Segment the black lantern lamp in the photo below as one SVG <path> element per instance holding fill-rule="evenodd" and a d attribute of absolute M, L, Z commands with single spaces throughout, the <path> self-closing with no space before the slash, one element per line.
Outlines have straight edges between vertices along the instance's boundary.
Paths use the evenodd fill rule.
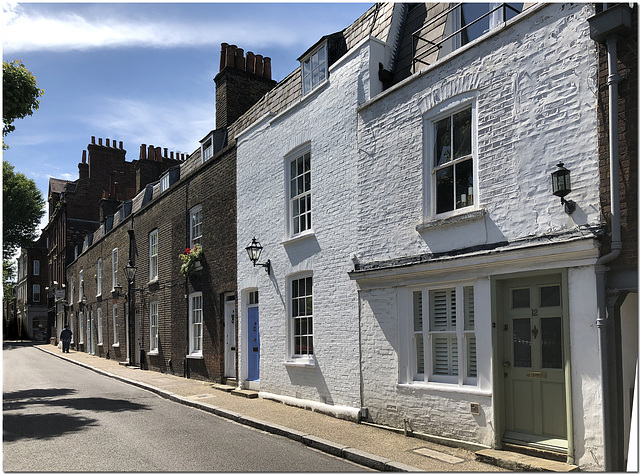
<path fill-rule="evenodd" d="M 125 273 L 128 284 L 132 284 L 135 277 L 136 272 L 137 268 L 133 265 L 131 261 L 130 260 L 128 264 L 124 269 Z"/>
<path fill-rule="evenodd" d="M 265 263 L 258 263 L 263 248 L 254 236 L 250 245 L 246 249 L 249 257 L 252 262 L 254 267 L 257 265 L 265 267 L 267 274 L 270 275 L 270 271 L 271 265 L 269 260 Z"/>
<path fill-rule="evenodd" d="M 561 162 L 556 165 L 558 169 L 552 173 L 552 182 L 553 194 L 561 198 L 561 202 L 564 206 L 564 209 L 567 214 L 571 214 L 575 211 L 576 205 L 574 201 L 570 200 L 566 200 L 563 198 L 571 192 L 570 171 L 563 166 L 565 165 Z"/>

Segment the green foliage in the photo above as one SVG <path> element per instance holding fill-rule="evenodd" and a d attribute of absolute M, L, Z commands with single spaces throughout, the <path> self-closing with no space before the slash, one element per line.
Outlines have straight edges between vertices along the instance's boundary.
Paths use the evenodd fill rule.
<path fill-rule="evenodd" d="M 26 247 L 35 239 L 37 227 L 44 212 L 44 198 L 33 180 L 27 178 L 24 174 L 15 172 L 13 165 L 3 159 L 3 262 L 11 258 L 14 251 L 20 247 Z"/>
<path fill-rule="evenodd" d="M 23 118 L 32 114 L 34 110 L 38 110 L 40 101 L 37 99 L 44 94 L 44 90 L 37 88 L 36 80 L 32 73 L 28 71 L 22 62 L 18 60 L 12 61 L 3 61 L 3 137 L 15 129 L 13 124 L 14 120 Z"/>
<path fill-rule="evenodd" d="M 15 283 L 16 269 L 15 260 L 3 259 L 3 298 L 5 301 L 11 299 L 12 295 L 12 289 Z"/>

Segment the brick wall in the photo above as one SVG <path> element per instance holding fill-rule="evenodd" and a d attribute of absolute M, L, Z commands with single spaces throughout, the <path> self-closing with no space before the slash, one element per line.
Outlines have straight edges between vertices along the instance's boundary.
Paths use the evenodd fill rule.
<path fill-rule="evenodd" d="M 619 153 L 620 175 L 620 205 L 621 231 L 623 247 L 621 255 L 610 266 L 619 270 L 637 268 L 638 216 L 638 102 L 637 7 L 632 10 L 633 22 L 630 35 L 618 42 L 618 73 L 621 79 L 618 85 L 619 91 Z M 609 107 L 607 50 L 606 45 L 598 44 L 598 55 L 600 67 L 598 78 L 598 113 L 600 169 L 600 200 L 607 225 L 610 230 L 610 183 L 609 160 Z M 603 240 L 602 255 L 610 251 L 611 234 L 609 230 Z"/>

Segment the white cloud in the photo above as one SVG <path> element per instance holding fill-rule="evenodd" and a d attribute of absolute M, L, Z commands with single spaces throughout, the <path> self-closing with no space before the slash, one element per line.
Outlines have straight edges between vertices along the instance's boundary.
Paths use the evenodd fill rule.
<path fill-rule="evenodd" d="M 24 8 L 18 4 L 8 2 L 3 7 L 3 49 L 7 52 L 90 50 L 100 48 L 141 47 L 161 48 L 207 46 L 218 46 L 222 42 L 236 42 L 242 44 L 262 44 L 291 45 L 300 40 L 283 25 L 266 25 L 259 19 L 243 19 L 242 24 L 235 24 L 233 20 L 199 19 L 195 21 L 170 19 L 170 21 L 145 18 L 139 19 L 122 15 L 118 16 L 106 9 L 99 18 L 68 11 L 39 12 Z"/>
<path fill-rule="evenodd" d="M 138 158 L 138 148 L 140 144 L 152 145 L 167 148 L 172 151 L 190 154 L 199 146 L 199 140 L 209 131 L 215 127 L 212 108 L 176 101 L 164 100 L 160 103 L 150 103 L 139 100 L 129 99 L 117 99 L 105 98 L 99 112 L 94 115 L 83 115 L 79 120 L 89 124 L 98 136 L 111 137 L 129 144 L 127 158 L 130 160 Z"/>

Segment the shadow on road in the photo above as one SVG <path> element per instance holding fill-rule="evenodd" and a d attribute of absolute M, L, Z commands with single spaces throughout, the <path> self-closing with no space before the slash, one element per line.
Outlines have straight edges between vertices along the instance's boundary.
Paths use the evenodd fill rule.
<path fill-rule="evenodd" d="M 57 437 L 61 435 L 80 431 L 89 427 L 98 426 L 98 420 L 80 416 L 57 413 L 49 414 L 3 414 L 3 443 L 19 441 L 25 439 L 45 439 Z"/>
<path fill-rule="evenodd" d="M 79 431 L 99 424 L 97 419 L 77 415 L 58 412 L 46 414 L 19 414 L 14 411 L 39 405 L 52 408 L 56 410 L 61 408 L 94 412 L 118 412 L 148 410 L 149 406 L 128 400 L 97 397 L 74 398 L 69 396 L 77 391 L 73 389 L 31 389 L 12 392 L 4 392 L 3 397 L 3 442 L 10 442 L 25 439 L 45 439 Z"/>

